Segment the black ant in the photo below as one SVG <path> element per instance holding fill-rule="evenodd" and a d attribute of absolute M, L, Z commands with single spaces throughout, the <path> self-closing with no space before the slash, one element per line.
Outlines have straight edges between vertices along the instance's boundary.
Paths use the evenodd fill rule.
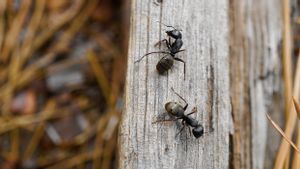
<path fill-rule="evenodd" d="M 183 108 L 179 103 L 175 102 L 169 102 L 165 104 L 165 108 L 168 114 L 177 118 L 169 120 L 162 120 L 156 121 L 153 123 L 157 122 L 170 121 L 175 121 L 181 119 L 182 119 L 182 123 L 183 127 L 180 130 L 176 135 L 176 136 L 183 131 L 184 128 L 188 125 L 188 126 L 193 128 L 192 131 L 193 135 L 197 138 L 201 137 L 204 133 L 204 129 L 202 125 L 195 119 L 189 116 L 192 114 L 196 113 L 197 111 L 196 107 L 194 108 L 192 112 L 186 115 L 184 113 L 188 106 L 188 104 L 184 98 L 177 93 L 175 92 L 173 88 L 171 88 L 172 91 L 185 102 L 186 105 Z M 189 130 L 191 134 L 190 127 L 189 129 Z"/>
<path fill-rule="evenodd" d="M 169 51 L 161 51 L 151 52 L 146 54 L 136 61 L 134 62 L 139 62 L 146 56 L 156 53 L 162 53 L 167 54 L 166 56 L 162 57 L 159 61 L 156 66 L 156 68 L 159 74 L 163 74 L 169 70 L 173 66 L 174 62 L 174 60 L 181 62 L 184 64 L 184 80 L 185 78 L 185 61 L 177 57 L 174 55 L 180 52 L 185 51 L 185 49 L 181 50 L 179 49 L 181 48 L 183 44 L 181 30 L 179 30 L 173 27 L 174 26 L 169 26 L 164 24 L 166 27 L 170 27 L 174 29 L 166 32 L 166 33 L 169 37 L 169 39 L 164 39 L 155 44 L 155 46 L 158 44 L 162 44 L 160 43 L 165 42 L 167 47 Z M 170 37 L 174 38 L 175 40 L 172 44 L 171 39 Z"/>

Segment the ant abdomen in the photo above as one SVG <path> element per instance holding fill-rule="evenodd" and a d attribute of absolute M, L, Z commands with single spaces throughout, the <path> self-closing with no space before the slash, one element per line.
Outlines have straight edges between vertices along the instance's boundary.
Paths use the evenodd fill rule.
<path fill-rule="evenodd" d="M 156 66 L 156 68 L 159 74 L 163 74 L 168 71 L 172 67 L 174 63 L 174 58 L 173 60 L 172 56 L 168 55 L 166 56 L 165 56 L 160 60 Z"/>
<path fill-rule="evenodd" d="M 168 113 L 173 116 L 181 118 L 184 117 L 184 109 L 181 105 L 176 102 L 169 102 L 165 104 L 165 108 Z"/>

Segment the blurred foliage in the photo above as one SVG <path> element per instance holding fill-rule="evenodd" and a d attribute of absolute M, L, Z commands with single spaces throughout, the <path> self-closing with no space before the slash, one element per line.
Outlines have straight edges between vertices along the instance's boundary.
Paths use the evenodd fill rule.
<path fill-rule="evenodd" d="M 104 169 L 117 167 L 117 133 L 122 105 L 122 97 L 126 64 L 126 57 L 125 52 L 127 25 L 126 27 L 127 14 L 123 14 L 125 1 L 116 0 L 0 0 L 0 104 L 1 108 L 0 123 L 0 166 L 5 169 L 24 168 L 53 168 L 57 169 L 76 168 L 99 168 Z"/>

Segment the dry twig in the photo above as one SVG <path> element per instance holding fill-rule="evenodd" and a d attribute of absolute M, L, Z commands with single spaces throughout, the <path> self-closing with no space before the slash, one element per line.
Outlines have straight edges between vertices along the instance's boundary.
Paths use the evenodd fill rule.
<path fill-rule="evenodd" d="M 268 119 L 276 130 L 280 133 L 287 142 L 299 153 L 300 153 L 300 150 L 291 140 L 282 130 L 271 118 L 267 112 L 266 115 Z"/>

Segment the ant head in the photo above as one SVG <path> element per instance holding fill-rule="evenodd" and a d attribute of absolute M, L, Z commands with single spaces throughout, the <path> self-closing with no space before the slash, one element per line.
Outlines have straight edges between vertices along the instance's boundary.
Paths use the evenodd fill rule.
<path fill-rule="evenodd" d="M 202 125 L 199 125 L 199 126 L 193 129 L 192 131 L 193 135 L 197 138 L 201 137 L 204 133 L 204 129 Z"/>
<path fill-rule="evenodd" d="M 166 34 L 169 36 L 170 36 L 175 39 L 181 39 L 182 37 L 182 35 L 180 31 L 176 29 L 173 30 L 167 31 L 166 30 Z"/>
<path fill-rule="evenodd" d="M 163 25 L 169 28 L 173 28 L 173 30 L 167 31 L 166 32 L 168 36 L 170 36 L 175 39 L 179 39 L 180 38 L 181 39 L 182 38 L 181 31 L 183 30 L 179 29 L 178 29 L 170 25 L 167 25 L 159 21 L 156 21 Z"/>

